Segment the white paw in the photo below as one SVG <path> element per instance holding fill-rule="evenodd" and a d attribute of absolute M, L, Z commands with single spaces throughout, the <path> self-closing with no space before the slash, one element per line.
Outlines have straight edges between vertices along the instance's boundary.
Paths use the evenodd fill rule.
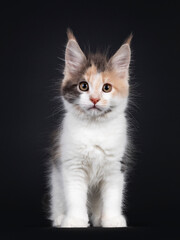
<path fill-rule="evenodd" d="M 57 217 L 53 222 L 53 227 L 60 227 L 63 219 L 64 217 L 64 215 L 61 215 Z"/>
<path fill-rule="evenodd" d="M 107 216 L 108 217 L 103 217 L 102 220 L 102 227 L 113 227 L 111 228 L 118 227 L 127 227 L 126 220 L 124 216 L 120 215 L 120 216 L 109 217 Z"/>
<path fill-rule="evenodd" d="M 61 227 L 66 228 L 85 228 L 89 226 L 88 221 L 89 220 L 84 219 L 80 219 L 76 217 L 72 217 L 66 216 L 63 220 L 61 226 Z"/>

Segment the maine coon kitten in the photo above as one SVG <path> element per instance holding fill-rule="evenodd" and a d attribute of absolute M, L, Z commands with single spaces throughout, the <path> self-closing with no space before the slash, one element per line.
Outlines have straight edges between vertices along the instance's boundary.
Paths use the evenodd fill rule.
<path fill-rule="evenodd" d="M 127 137 L 127 122 L 125 114 L 125 110 L 127 106 L 129 89 L 129 67 L 131 55 L 130 46 L 131 36 L 110 59 L 100 53 L 85 55 L 80 48 L 72 32 L 68 29 L 68 41 L 65 53 L 65 61 L 64 76 L 61 86 L 61 94 L 65 109 L 65 113 L 64 118 L 56 138 L 56 150 L 51 168 L 50 178 L 51 198 L 51 218 L 53 226 L 62 227 L 88 227 L 90 220 L 93 226 L 112 227 L 126 227 L 126 220 L 122 213 L 124 182 L 124 173 L 122 160 L 126 150 L 128 142 Z"/>

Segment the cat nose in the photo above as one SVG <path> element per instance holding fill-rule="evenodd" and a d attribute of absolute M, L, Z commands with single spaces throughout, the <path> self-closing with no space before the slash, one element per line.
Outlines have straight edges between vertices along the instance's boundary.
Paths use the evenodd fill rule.
<path fill-rule="evenodd" d="M 91 102 L 95 103 L 94 104 L 94 105 L 101 99 L 95 98 L 90 98 Z"/>

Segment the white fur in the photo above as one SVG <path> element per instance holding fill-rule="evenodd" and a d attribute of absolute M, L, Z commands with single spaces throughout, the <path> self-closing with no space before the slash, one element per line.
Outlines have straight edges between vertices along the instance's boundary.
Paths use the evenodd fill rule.
<path fill-rule="evenodd" d="M 92 122 L 86 122 L 83 120 L 78 118 L 71 113 L 67 113 L 63 122 L 63 128 L 60 140 L 61 152 L 61 158 L 59 164 L 59 169 L 53 167 L 51 176 L 52 186 L 52 209 L 51 207 L 52 214 L 51 218 L 55 226 L 70 227 L 88 227 L 88 216 L 87 201 L 88 191 L 101 191 L 101 197 L 96 201 L 100 201 L 98 209 L 93 213 L 93 206 L 88 202 L 89 207 L 92 211 L 92 219 L 99 219 L 99 225 L 106 227 L 110 226 L 119 227 L 126 225 L 121 211 L 123 194 L 124 180 L 123 175 L 120 171 L 120 161 L 124 154 L 127 142 L 126 133 L 126 121 L 124 114 L 120 114 L 115 118 L 100 123 Z M 95 193 L 88 193 L 92 195 Z"/>

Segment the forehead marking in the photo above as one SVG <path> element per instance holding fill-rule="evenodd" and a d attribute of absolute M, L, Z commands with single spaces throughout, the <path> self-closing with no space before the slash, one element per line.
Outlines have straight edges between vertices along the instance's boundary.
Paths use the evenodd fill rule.
<path fill-rule="evenodd" d="M 84 75 L 85 79 L 89 82 L 92 87 L 94 92 L 98 92 L 100 87 L 102 84 L 102 73 L 99 73 L 97 70 L 96 66 L 95 65 L 91 65 L 93 66 L 89 67 Z"/>
<path fill-rule="evenodd" d="M 90 82 L 93 87 L 94 91 L 99 91 L 99 89 L 103 82 L 102 79 L 102 74 L 100 73 L 96 73 L 96 75 L 92 76 L 91 81 Z"/>
<path fill-rule="evenodd" d="M 89 79 L 91 76 L 96 74 L 97 73 L 97 69 L 95 65 L 94 64 L 90 67 L 89 67 L 85 73 L 86 78 Z"/>

